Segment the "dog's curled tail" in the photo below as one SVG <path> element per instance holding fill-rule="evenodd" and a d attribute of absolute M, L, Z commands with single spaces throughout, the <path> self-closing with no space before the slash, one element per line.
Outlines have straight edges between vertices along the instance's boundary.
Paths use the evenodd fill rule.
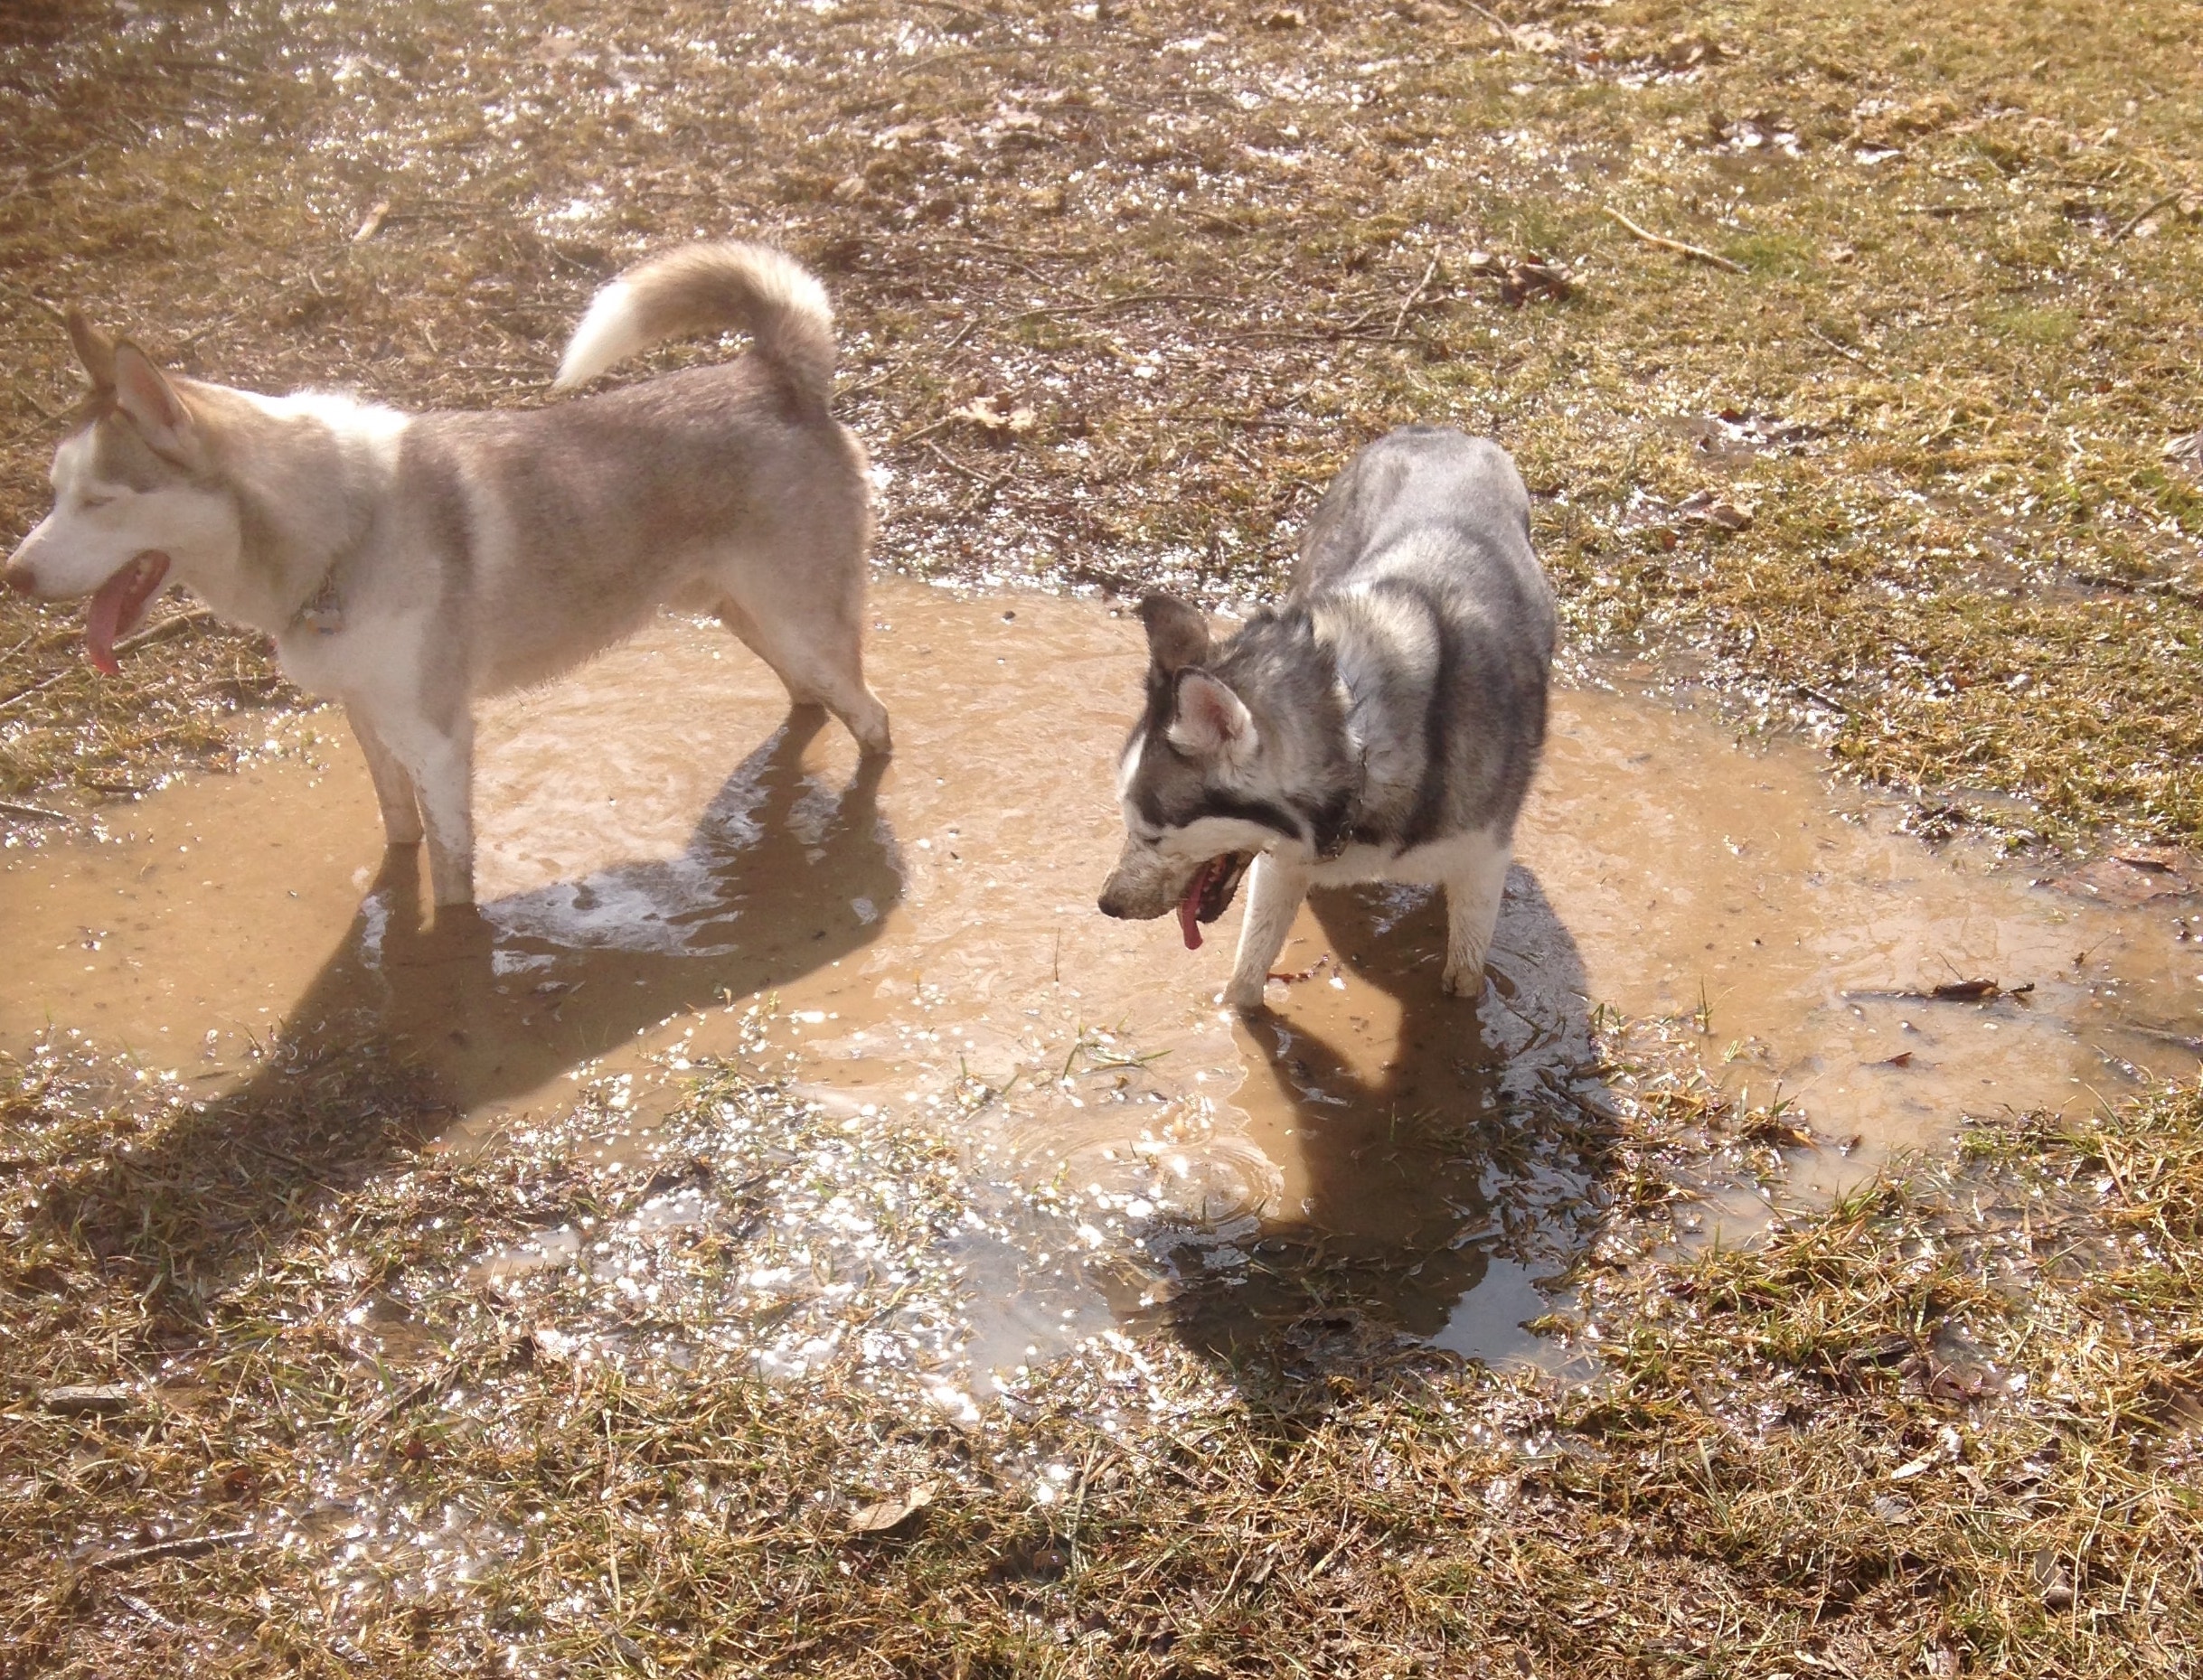
<path fill-rule="evenodd" d="M 829 397 L 835 354 L 831 305 L 818 279 L 794 259 L 773 248 L 745 242 L 711 242 L 680 247 L 632 267 L 598 291 L 569 343 L 552 389 L 563 391 L 584 384 L 626 357 L 668 338 L 739 327 L 752 334 L 758 354 L 784 374 L 802 398 L 824 407 Z"/>

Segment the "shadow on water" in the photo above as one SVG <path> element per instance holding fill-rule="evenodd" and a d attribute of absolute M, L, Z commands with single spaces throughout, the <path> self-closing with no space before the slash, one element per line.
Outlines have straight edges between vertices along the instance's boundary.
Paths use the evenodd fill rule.
<path fill-rule="evenodd" d="M 426 1142 L 457 1115 L 479 1113 L 541 1089 L 670 1017 L 761 990 L 828 964 L 868 943 L 903 888 L 896 846 L 877 802 L 885 761 L 868 761 L 838 790 L 805 773 L 801 758 L 824 714 L 802 708 L 724 782 L 678 857 L 618 864 L 424 925 L 419 863 L 410 852 L 391 852 L 336 949 L 264 1046 L 257 1070 L 235 1091 L 175 1120 L 154 1148 L 101 1165 L 52 1214 L 87 1221 L 104 1253 L 134 1253 L 175 1276 L 231 1272 L 281 1239 L 324 1192 L 356 1187 L 395 1151 Z"/>
<path fill-rule="evenodd" d="M 1289 1103 L 1301 1159 L 1302 1206 L 1283 1209 L 1252 1248 L 1245 1276 L 1174 1301 L 1170 1319 L 1182 1337 L 1203 1353 L 1237 1361 L 1262 1347 L 1291 1357 L 1368 1328 L 1402 1332 L 1494 1364 L 1531 1355 L 1537 1339 L 1520 1326 L 1549 1309 L 1538 1286 L 1561 1279 L 1596 1241 L 1607 1198 L 1603 1187 L 1611 1138 L 1578 950 L 1534 875 L 1518 865 L 1510 879 L 1484 993 L 1473 1006 L 1440 991 L 1444 901 L 1420 889 L 1369 886 L 1313 895 L 1310 906 L 1335 960 L 1398 1004 L 1397 1028 L 1371 1011 L 1352 1015 L 1303 1005 L 1325 996 L 1320 974 L 1299 983 L 1284 1006 L 1248 1023 L 1256 1046 L 1241 1102 Z"/>

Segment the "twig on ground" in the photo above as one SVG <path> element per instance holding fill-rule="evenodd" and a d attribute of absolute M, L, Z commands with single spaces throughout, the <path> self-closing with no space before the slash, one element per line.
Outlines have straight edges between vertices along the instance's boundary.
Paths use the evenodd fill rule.
<path fill-rule="evenodd" d="M 1853 715 L 1854 708 L 1818 688 L 1803 682 L 1792 683 L 1793 691 L 1817 703 L 1847 716 Z"/>
<path fill-rule="evenodd" d="M 194 606 L 171 615 L 125 638 L 116 644 L 115 652 L 118 654 L 135 651 L 165 639 L 191 626 L 212 621 L 214 615 L 208 607 Z"/>
<path fill-rule="evenodd" d="M 1519 45 L 1520 42 L 1516 28 L 1475 0 L 1464 0 L 1469 9 L 1495 28 L 1511 45 Z"/>
<path fill-rule="evenodd" d="M 7 800 L 0 800 L 0 815 L 24 821 L 47 821 L 68 822 L 74 821 L 67 812 L 42 806 Z"/>
<path fill-rule="evenodd" d="M 0 709 L 5 709 L 53 686 L 77 671 L 75 665 L 65 665 L 46 678 L 0 699 Z"/>
<path fill-rule="evenodd" d="M 2183 185 L 2151 202 L 2133 216 L 2111 236 L 2109 242 L 2114 244 L 2121 242 L 2131 234 L 2144 221 L 2159 211 L 2178 203 L 2189 195 L 2190 189 Z"/>
<path fill-rule="evenodd" d="M 937 350 L 929 350 L 924 345 L 914 346 L 908 353 L 870 378 L 844 389 L 837 394 L 844 399 L 866 393 L 899 375 L 922 352 L 935 357 L 945 357 L 962 344 L 979 325 L 979 318 L 975 315 L 969 319 Z"/>
<path fill-rule="evenodd" d="M 119 1568 L 158 1559 L 195 1556 L 224 1544 L 233 1544 L 252 1538 L 253 1531 L 247 1527 L 237 1530 L 170 1539 L 102 1555 L 88 1561 L 85 1567 L 95 1570 Z"/>
<path fill-rule="evenodd" d="M 899 435 L 889 440 L 891 446 L 899 446 L 923 440 L 945 429 L 953 423 L 955 416 L 944 415 L 928 423 Z"/>
<path fill-rule="evenodd" d="M 2036 988 L 2032 981 L 2008 989 L 1987 978 L 1968 978 L 1935 985 L 1925 990 L 1913 989 L 1842 990 L 1839 995 L 1847 1000 L 1984 1002 L 2002 998 L 2024 998 L 2033 993 Z"/>
<path fill-rule="evenodd" d="M 1042 318 L 1105 313 L 1155 303 L 1191 303 L 1228 304 L 1241 301 L 1229 295 L 1156 291 L 1135 293 L 1112 298 L 1084 303 L 1045 306 L 1027 310 L 1011 317 L 1013 323 Z"/>
<path fill-rule="evenodd" d="M 1749 271 L 1742 265 L 1703 248 L 1650 231 L 1615 209 L 1606 206 L 1605 213 L 1637 239 L 1646 243 L 1734 273 L 1744 274 Z"/>
<path fill-rule="evenodd" d="M 945 465 L 958 474 L 991 490 L 998 487 L 1010 475 L 1006 473 L 992 477 L 959 461 L 928 439 L 925 446 Z"/>
<path fill-rule="evenodd" d="M 212 620 L 213 615 L 206 607 L 193 607 L 174 615 L 117 643 L 115 649 L 117 654 L 132 652 L 165 638 L 190 625 Z M 76 673 L 78 667 L 66 665 L 37 682 L 0 698 L 0 709 L 4 709 L 41 692 Z"/>
<path fill-rule="evenodd" d="M 1439 267 L 1439 258 L 1434 255 L 1417 285 L 1402 304 L 1393 322 L 1389 336 L 1395 339 L 1398 337 L 1407 317 L 1426 291 Z"/>
<path fill-rule="evenodd" d="M 1806 330 L 1819 341 L 1856 364 L 1871 371 L 1881 371 L 1876 363 L 1853 347 L 1849 346 L 1809 323 Z"/>

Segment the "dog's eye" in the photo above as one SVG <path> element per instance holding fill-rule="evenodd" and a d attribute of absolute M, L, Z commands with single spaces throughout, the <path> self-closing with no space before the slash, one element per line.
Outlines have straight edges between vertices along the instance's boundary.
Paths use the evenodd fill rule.
<path fill-rule="evenodd" d="M 110 494 L 88 494 L 81 498 L 81 506 L 88 511 L 96 510 L 110 504 L 116 498 Z"/>

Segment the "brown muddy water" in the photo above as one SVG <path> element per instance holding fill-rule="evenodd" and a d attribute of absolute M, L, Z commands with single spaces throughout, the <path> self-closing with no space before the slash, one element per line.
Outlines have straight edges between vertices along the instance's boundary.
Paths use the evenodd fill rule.
<path fill-rule="evenodd" d="M 1493 1362 L 1535 1356 L 1543 1292 L 1596 1238 L 1606 1203 L 1595 1123 L 1605 1101 L 1592 1011 L 1682 1019 L 1732 1085 L 1792 1099 L 1826 1146 L 1800 1153 L 1793 1187 L 1825 1196 L 1906 1150 L 1945 1142 L 1963 1115 L 2092 1103 L 2152 1073 L 2193 1072 L 2198 954 L 2166 898 L 2114 908 L 2086 877 L 2060 891 L 1897 832 L 1895 809 L 1834 789 L 1803 748 L 1739 745 L 1722 724 L 1609 682 L 1558 694 L 1550 750 L 1522 829 L 1485 995 L 1475 1006 L 1439 994 L 1440 909 L 1419 892 L 1376 888 L 1323 896 L 1304 910 L 1262 1018 L 1235 1022 L 1218 1009 L 1237 915 L 1188 953 L 1172 920 L 1116 924 L 1092 903 L 1118 840 L 1111 771 L 1144 672 L 1139 626 L 1100 603 L 1041 596 L 965 596 L 883 580 L 873 597 L 872 680 L 894 713 L 898 756 L 863 768 L 844 734 L 788 715 L 776 681 L 716 627 L 670 617 L 570 680 L 486 709 L 478 756 L 481 916 L 426 928 L 411 858 L 386 868 L 365 771 L 340 727 L 231 778 L 181 784 L 106 816 L 101 832 L 10 852 L 0 878 L 0 1046 L 19 1053 L 60 1028 L 203 1101 L 265 1075 L 265 1046 L 378 1037 L 427 1067 L 456 1116 L 444 1147 L 471 1152 L 592 1096 L 599 1151 L 643 1161 L 709 1056 L 791 1084 L 796 1115 L 777 1142 L 776 1262 L 745 1273 L 746 1301 L 827 1300 L 880 1251 L 911 1137 L 953 1151 L 965 1206 L 914 1237 L 952 1282 L 897 1355 L 962 1406 L 1019 1365 L 1195 1296 L 1234 1304 L 1203 1336 L 1260 1319 L 1289 1268 L 1329 1267 L 1416 1335 Z M 475 1281 L 518 1288 L 538 1273 L 619 1267 L 613 1234 L 563 1225 L 476 1261 Z M 775 1332 L 735 1328 L 767 1374 L 798 1375 L 845 1346 L 831 1318 L 774 1308 Z M 626 1240 L 725 1218 L 721 1198 L 692 1183 L 647 1199 Z M 1919 995 L 1974 977 L 2031 991 L 1969 1003 Z M 1704 1215 L 1741 1233 L 1765 1211 L 1746 1197 Z"/>

